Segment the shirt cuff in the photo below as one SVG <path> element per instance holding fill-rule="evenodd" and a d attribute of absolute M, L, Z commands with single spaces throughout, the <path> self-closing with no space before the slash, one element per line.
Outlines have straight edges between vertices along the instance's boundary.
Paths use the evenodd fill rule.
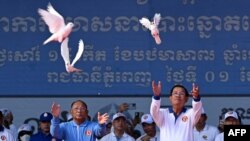
<path fill-rule="evenodd" d="M 201 98 L 200 97 L 199 95 L 197 98 L 192 97 L 194 98 L 192 99 L 196 102 L 199 102 Z"/>
<path fill-rule="evenodd" d="M 160 96 L 154 96 L 152 97 L 156 100 L 160 100 Z"/>

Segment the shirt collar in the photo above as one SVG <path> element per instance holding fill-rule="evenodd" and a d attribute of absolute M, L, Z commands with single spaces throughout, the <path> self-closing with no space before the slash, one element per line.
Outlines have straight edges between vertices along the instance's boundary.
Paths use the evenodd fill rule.
<path fill-rule="evenodd" d="M 122 136 L 123 137 L 127 137 L 128 135 L 125 131 Z M 115 133 L 113 132 L 111 132 L 111 135 L 115 137 L 116 137 Z"/>
<path fill-rule="evenodd" d="M 82 123 L 80 125 L 76 124 L 77 123 L 73 120 L 74 121 L 70 121 L 73 125 L 74 126 L 81 126 L 86 127 L 89 121 L 87 120 L 86 120 Z"/>
<path fill-rule="evenodd" d="M 169 111 L 170 113 L 174 113 L 175 114 L 173 110 L 173 109 L 172 105 L 170 108 L 169 106 Z M 181 112 L 181 113 L 185 113 L 187 110 L 188 109 L 184 107 Z"/>
<path fill-rule="evenodd" d="M 169 107 L 169 113 L 173 113 L 175 117 L 176 120 L 181 114 L 181 113 L 185 113 L 187 110 L 187 108 L 183 107 L 183 108 L 180 114 L 178 115 L 173 111 L 173 107 L 171 107 L 173 106 Z"/>

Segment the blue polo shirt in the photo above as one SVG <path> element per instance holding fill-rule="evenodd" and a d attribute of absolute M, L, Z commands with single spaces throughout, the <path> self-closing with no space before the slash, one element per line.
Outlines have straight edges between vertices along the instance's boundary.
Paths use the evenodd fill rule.
<path fill-rule="evenodd" d="M 52 135 L 57 138 L 63 139 L 66 141 L 96 141 L 96 138 L 105 135 L 106 130 L 106 126 L 104 125 L 100 125 L 96 122 L 88 121 L 87 120 L 81 124 L 79 125 L 78 125 L 73 121 L 60 123 L 60 120 L 57 118 L 53 118 L 51 121 L 51 126 L 50 130 Z"/>

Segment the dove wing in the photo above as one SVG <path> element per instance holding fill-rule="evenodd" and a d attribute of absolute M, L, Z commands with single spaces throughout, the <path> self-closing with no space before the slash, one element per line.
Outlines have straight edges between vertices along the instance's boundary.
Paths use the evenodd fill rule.
<path fill-rule="evenodd" d="M 161 19 L 161 15 L 158 13 L 157 12 L 154 16 L 154 23 L 157 27 L 159 24 Z"/>
<path fill-rule="evenodd" d="M 41 17 L 48 26 L 51 33 L 55 33 L 56 32 L 60 29 L 65 26 L 64 18 L 54 9 L 50 3 L 48 5 L 47 11 L 43 9 L 38 8 L 38 13 L 39 13 Z"/>
<path fill-rule="evenodd" d="M 71 66 L 75 66 L 74 65 L 77 61 L 77 59 L 78 61 L 81 56 L 84 50 L 84 44 L 82 38 L 79 42 L 78 49 L 77 53 L 71 65 Z"/>
<path fill-rule="evenodd" d="M 150 29 L 151 23 L 148 18 L 142 17 L 144 18 L 142 18 L 139 20 L 142 25 L 149 29 Z"/>
<path fill-rule="evenodd" d="M 69 51 L 68 44 L 68 40 L 70 39 L 66 38 L 65 38 L 63 42 L 61 44 L 61 55 L 65 63 L 65 65 L 70 64 Z"/>

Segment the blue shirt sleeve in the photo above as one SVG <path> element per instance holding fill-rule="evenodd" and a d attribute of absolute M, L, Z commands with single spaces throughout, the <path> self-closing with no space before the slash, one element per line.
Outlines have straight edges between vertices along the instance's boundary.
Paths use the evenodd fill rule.
<path fill-rule="evenodd" d="M 60 138 L 61 140 L 62 136 L 62 130 L 59 128 L 61 128 L 60 125 L 60 119 L 58 118 L 54 118 L 53 116 L 53 119 L 51 121 L 50 132 L 53 137 Z"/>

